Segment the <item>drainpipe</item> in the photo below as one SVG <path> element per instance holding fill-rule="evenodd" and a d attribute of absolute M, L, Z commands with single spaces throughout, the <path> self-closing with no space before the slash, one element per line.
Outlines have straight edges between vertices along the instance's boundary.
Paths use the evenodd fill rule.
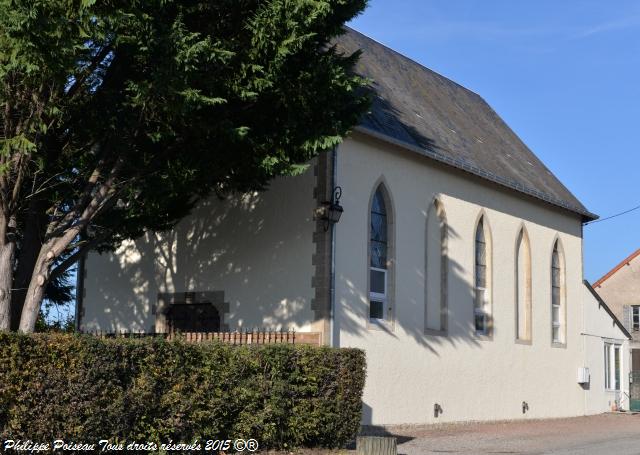
<path fill-rule="evenodd" d="M 334 330 L 335 308 L 335 264 L 336 242 L 336 223 L 331 223 L 331 254 L 330 277 L 330 312 L 329 321 L 330 325 L 329 344 L 332 348 L 336 343 Z M 335 146 L 332 151 L 331 191 L 333 192 L 337 184 L 337 150 Z"/>
<path fill-rule="evenodd" d="M 580 336 L 582 337 L 582 348 L 583 366 L 586 367 L 588 359 L 587 357 L 586 334 L 588 331 L 586 325 L 586 303 L 583 297 L 584 293 L 584 288 L 585 287 L 581 287 L 580 300 L 581 305 L 582 329 Z M 584 280 L 584 229 L 585 223 L 583 219 L 581 226 L 581 262 L 582 280 Z M 588 409 L 588 392 L 587 388 L 583 388 L 583 403 L 584 415 L 587 415 Z M 591 386 L 589 377 L 589 390 Z M 584 282 L 581 284 L 584 286 Z"/>
<path fill-rule="evenodd" d="M 586 367 L 588 359 L 587 358 L 586 335 L 587 331 L 586 322 L 586 303 L 583 297 L 584 289 L 581 289 L 581 293 L 580 298 L 582 314 L 582 331 L 580 335 L 582 338 L 583 362 L 583 366 Z M 588 391 L 586 387 L 583 390 L 583 395 L 584 399 L 583 401 L 584 415 L 587 415 L 588 409 Z M 591 378 L 589 377 L 588 389 L 592 388 L 591 387 Z"/>

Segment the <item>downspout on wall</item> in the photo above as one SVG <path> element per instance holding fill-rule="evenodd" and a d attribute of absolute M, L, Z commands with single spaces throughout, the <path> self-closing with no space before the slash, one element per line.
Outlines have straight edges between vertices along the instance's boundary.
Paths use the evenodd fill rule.
<path fill-rule="evenodd" d="M 588 366 L 586 339 L 586 334 L 587 330 L 586 323 L 586 307 L 585 309 L 586 302 L 584 298 L 581 298 L 582 324 L 580 335 L 582 339 L 582 348 L 583 366 Z M 584 228 L 586 220 L 583 217 L 583 221 L 581 225 L 581 277 L 584 281 Z M 587 416 L 588 408 L 588 389 L 583 387 L 583 414 Z"/>

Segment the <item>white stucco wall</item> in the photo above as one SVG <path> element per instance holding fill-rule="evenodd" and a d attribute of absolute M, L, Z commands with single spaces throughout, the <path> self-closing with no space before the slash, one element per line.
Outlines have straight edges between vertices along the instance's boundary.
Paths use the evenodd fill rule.
<path fill-rule="evenodd" d="M 610 318 L 591 300 L 582 283 L 581 218 L 435 163 L 417 155 L 356 133 L 338 149 L 337 182 L 342 188 L 344 213 L 336 228 L 336 279 L 333 345 L 365 349 L 368 363 L 362 423 L 379 425 L 573 416 L 608 411 L 616 394 L 603 390 L 603 340 L 623 340 Z M 170 232 L 146 235 L 140 240 L 123 244 L 116 254 L 89 255 L 86 266 L 84 310 L 82 330 L 153 330 L 158 292 L 223 291 L 230 308 L 223 321 L 231 330 L 244 327 L 289 328 L 311 332 L 314 266 L 313 220 L 315 179 L 311 168 L 301 176 L 276 180 L 269 191 L 221 201 L 212 198 Z M 393 323 L 380 328 L 368 324 L 368 212 L 372 191 L 383 180 L 392 200 L 394 264 Z M 475 225 L 482 213 L 491 239 L 493 334 L 489 339 L 474 333 L 472 291 Z M 530 241 L 532 288 L 532 342 L 516 342 L 516 242 L 523 225 Z M 551 344 L 551 252 L 557 238 L 564 253 L 566 284 L 566 342 L 563 347 Z M 438 334 L 440 268 L 439 253 L 425 247 L 439 244 L 432 204 L 437 196 L 447 223 L 447 334 Z M 577 383 L 577 370 L 584 365 L 591 369 L 592 384 L 586 389 Z M 623 380 L 628 372 L 628 346 L 624 341 Z M 433 323 L 425 334 L 425 298 L 431 303 L 427 319 Z M 444 412 L 436 419 L 432 410 L 437 402 Z M 523 400 L 530 407 L 525 415 L 522 411 Z M 431 264 L 425 279 L 425 263 Z"/>
<path fill-rule="evenodd" d="M 582 333 L 585 350 L 585 365 L 590 371 L 590 383 L 585 388 L 585 398 L 586 414 L 593 414 L 611 411 L 614 404 L 618 402 L 623 409 L 629 409 L 629 385 L 628 381 L 631 363 L 628 339 L 624 333 L 614 322 L 605 309 L 589 291 L 585 285 L 583 292 L 584 318 L 584 329 Z M 621 388 L 619 392 L 605 389 L 604 343 L 620 344 L 621 348 L 621 369 L 620 380 Z"/>
<path fill-rule="evenodd" d="M 90 254 L 86 264 L 84 314 L 81 318 L 81 330 L 131 330 L 153 331 L 156 317 L 152 312 L 152 306 L 157 304 L 158 293 L 195 291 L 200 292 L 223 290 L 230 309 L 223 322 L 232 330 L 239 328 L 255 328 L 308 330 L 313 318 L 310 303 L 313 296 L 311 281 L 313 275 L 312 256 L 314 248 L 312 236 L 316 224 L 313 220 L 315 179 L 312 164 L 303 175 L 274 180 L 268 191 L 231 198 L 223 202 L 214 197 L 197 207 L 191 215 L 180 222 L 172 231 L 159 234 L 147 234 L 141 239 L 124 243 L 115 254 Z"/>
<path fill-rule="evenodd" d="M 584 414 L 584 392 L 577 382 L 577 368 L 583 364 L 582 319 L 582 251 L 580 218 L 434 164 L 425 158 L 357 134 L 341 146 L 338 152 L 338 184 L 342 186 L 344 214 L 337 227 L 336 252 L 336 319 L 333 338 L 338 345 L 366 349 L 368 374 L 364 397 L 364 424 L 396 424 L 572 416 Z M 394 213 L 395 273 L 394 324 L 383 330 L 368 327 L 367 262 L 369 201 L 375 185 L 382 178 L 390 193 Z M 435 195 L 442 203 L 449 227 L 448 250 L 448 336 L 424 335 L 424 278 L 426 217 Z M 472 278 L 475 225 L 482 211 L 485 215 L 492 237 L 494 335 L 490 341 L 475 335 L 473 328 Z M 515 251 L 518 232 L 525 225 L 531 244 L 532 266 L 532 303 L 533 323 L 531 344 L 520 344 L 515 341 Z M 567 334 L 566 347 L 551 347 L 550 266 L 552 249 L 556 237 L 561 240 L 566 262 Z M 435 402 L 441 405 L 443 412 L 436 420 L 433 412 Z M 529 412 L 522 414 L 522 401 L 528 402 Z"/>

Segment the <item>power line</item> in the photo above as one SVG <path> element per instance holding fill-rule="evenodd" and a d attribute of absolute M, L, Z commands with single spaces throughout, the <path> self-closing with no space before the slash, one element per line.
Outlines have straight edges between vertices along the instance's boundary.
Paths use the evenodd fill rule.
<path fill-rule="evenodd" d="M 599 219 L 586 223 L 584 225 L 588 225 L 612 219 L 626 214 L 634 211 L 640 209 L 640 205 L 638 206 L 637 206 L 617 214 L 607 217 Z"/>

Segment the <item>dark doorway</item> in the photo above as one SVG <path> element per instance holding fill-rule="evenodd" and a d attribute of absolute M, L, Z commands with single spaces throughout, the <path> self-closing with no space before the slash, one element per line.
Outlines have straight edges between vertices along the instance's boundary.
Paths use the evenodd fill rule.
<path fill-rule="evenodd" d="M 631 369 L 634 371 L 640 371 L 640 349 L 633 349 L 631 350 L 632 354 L 632 365 Z"/>
<path fill-rule="evenodd" d="M 191 303 L 187 304 L 171 304 L 166 314 L 168 324 L 170 332 L 220 332 L 220 316 L 218 311 L 214 305 L 210 303 Z"/>

